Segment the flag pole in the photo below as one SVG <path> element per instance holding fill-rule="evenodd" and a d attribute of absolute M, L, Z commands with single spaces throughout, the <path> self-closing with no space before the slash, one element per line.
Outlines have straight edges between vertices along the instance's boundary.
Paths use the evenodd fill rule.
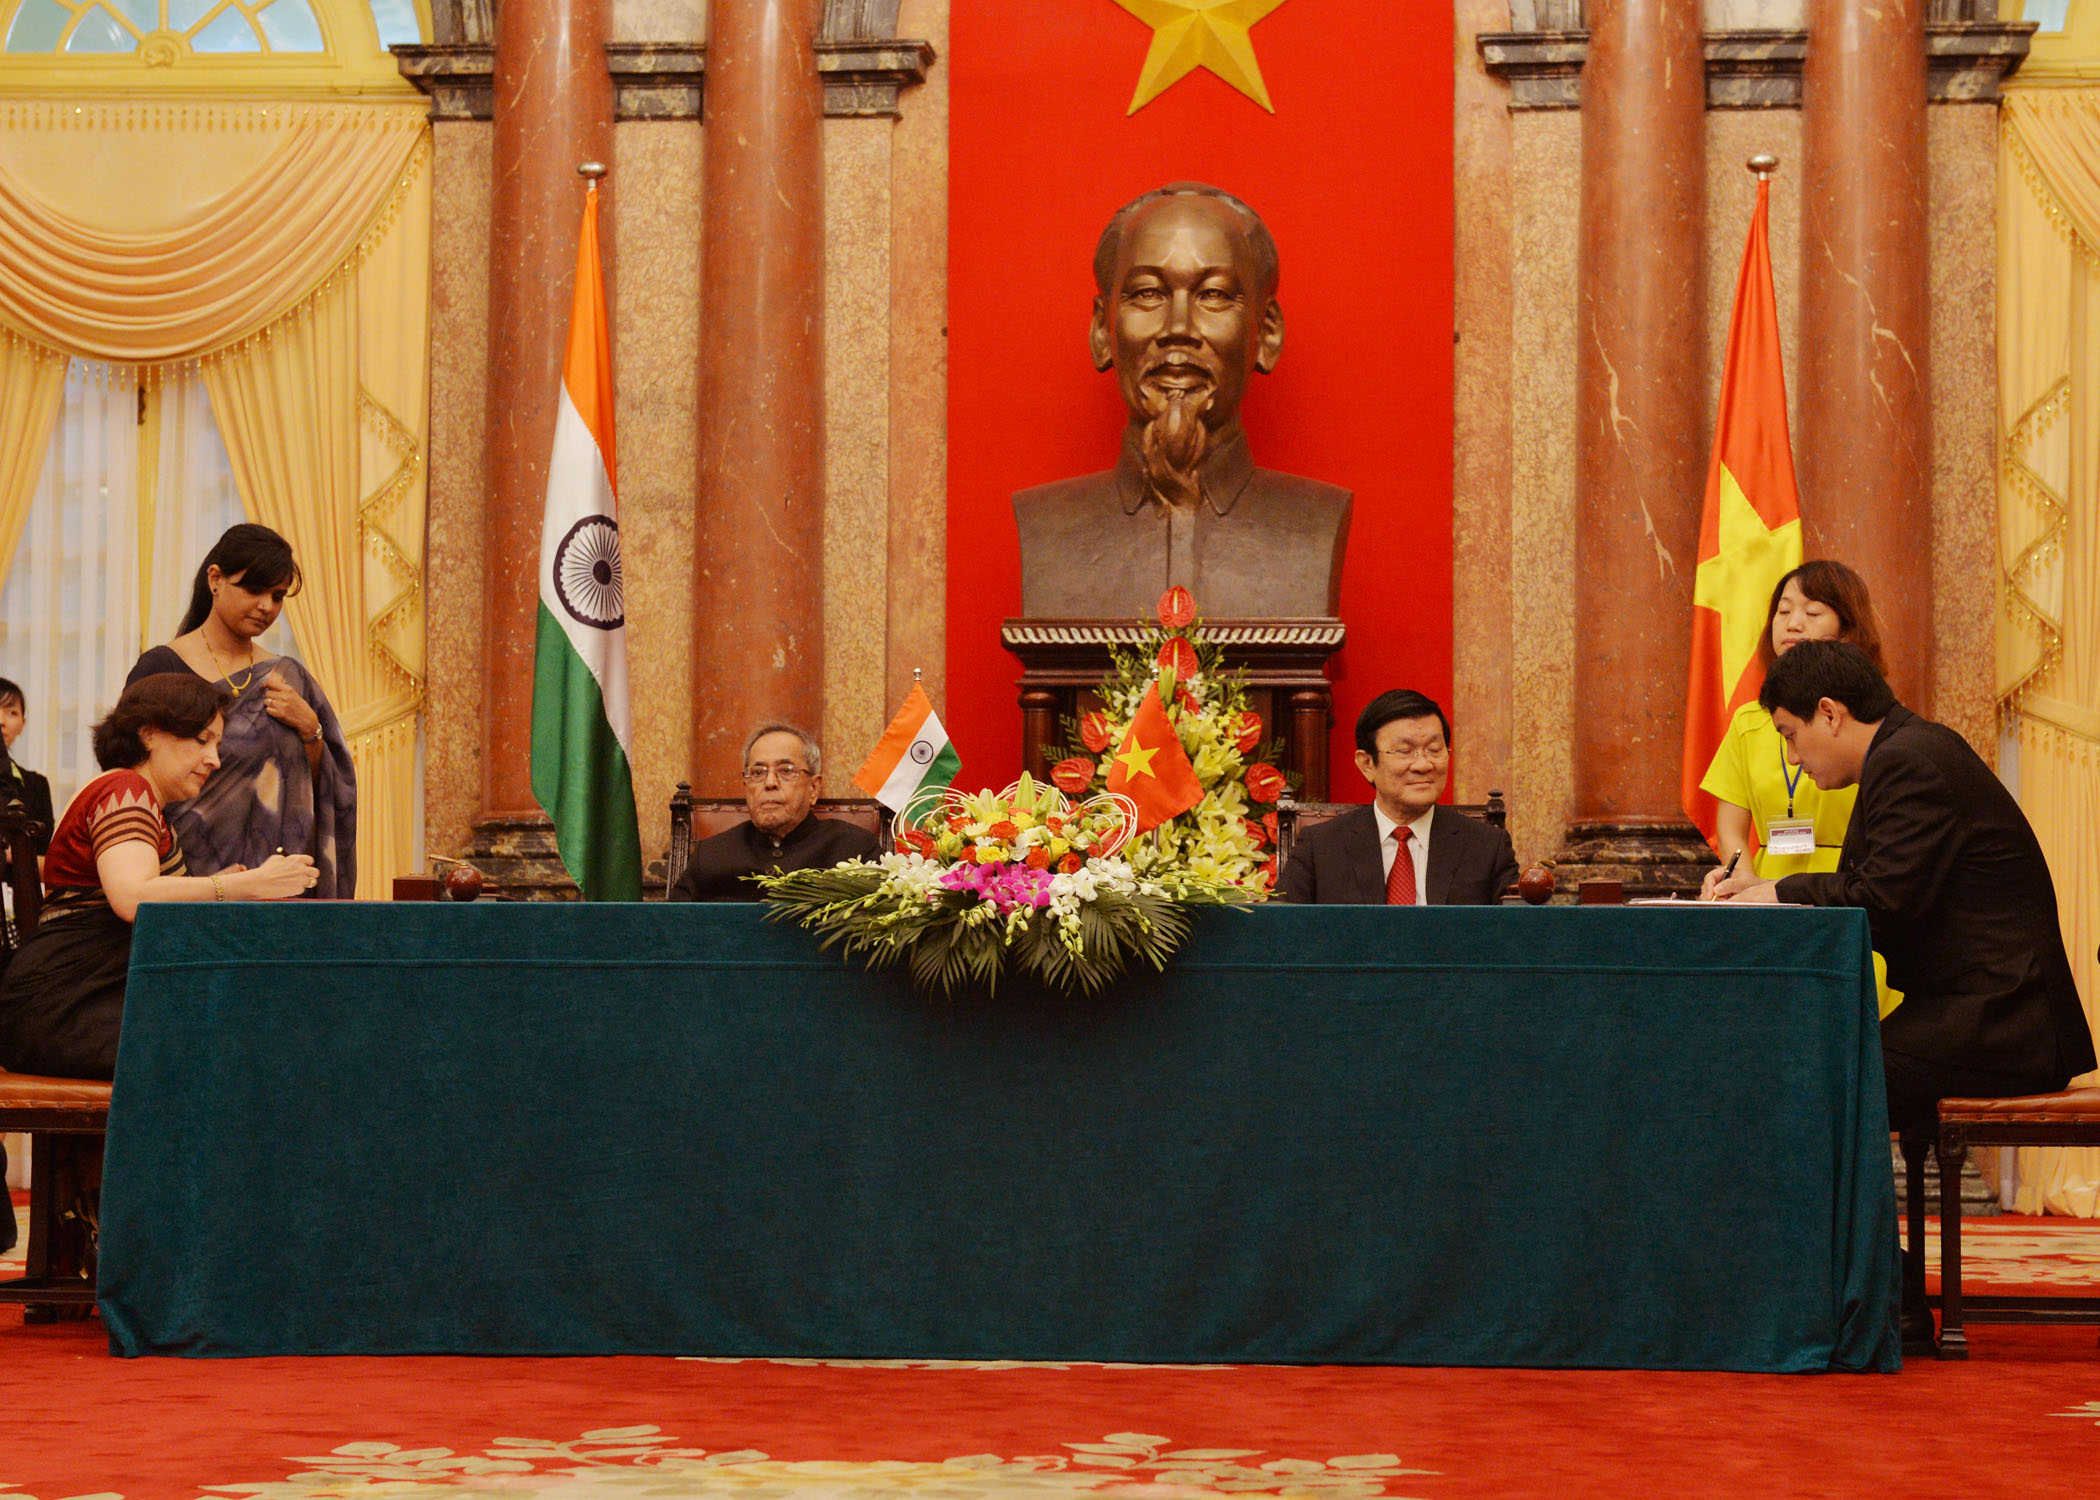
<path fill-rule="evenodd" d="M 1767 181 L 1778 168 L 1779 160 L 1775 155 L 1768 153 L 1761 153 L 1751 156 L 1746 163 L 1746 169 L 1756 175 L 1761 182 Z"/>
<path fill-rule="evenodd" d="M 576 168 L 578 175 L 590 180 L 594 183 L 609 174 L 609 168 L 603 163 L 594 160 L 581 163 Z"/>

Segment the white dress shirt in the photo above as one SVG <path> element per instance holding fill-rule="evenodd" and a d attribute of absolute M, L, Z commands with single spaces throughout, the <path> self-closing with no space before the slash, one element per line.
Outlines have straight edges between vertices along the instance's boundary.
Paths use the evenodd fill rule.
<path fill-rule="evenodd" d="M 1416 905 L 1427 905 L 1428 846 L 1434 810 L 1433 806 L 1407 825 L 1413 833 L 1408 846 L 1415 870 Z M 1393 837 L 1394 829 L 1400 825 L 1388 816 L 1381 804 L 1374 800 L 1372 806 L 1380 842 L 1382 873 L 1389 883 L 1394 860 L 1398 853 L 1398 846 Z"/>

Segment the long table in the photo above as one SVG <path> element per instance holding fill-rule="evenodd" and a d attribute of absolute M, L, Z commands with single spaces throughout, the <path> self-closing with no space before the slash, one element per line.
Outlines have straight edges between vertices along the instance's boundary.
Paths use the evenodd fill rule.
<path fill-rule="evenodd" d="M 1864 917 L 1850 911 L 1609 908 L 1287 908 L 1208 912 L 1171 968 L 1078 1000 L 1019 985 L 948 1001 L 863 972 L 752 907 L 287 903 L 281 906 L 153 905 L 140 911 L 111 1120 L 102 1208 L 101 1310 L 119 1355 L 445 1352 L 1655 1367 L 1789 1371 L 1895 1369 L 1896 1237 L 1880 1051 Z"/>

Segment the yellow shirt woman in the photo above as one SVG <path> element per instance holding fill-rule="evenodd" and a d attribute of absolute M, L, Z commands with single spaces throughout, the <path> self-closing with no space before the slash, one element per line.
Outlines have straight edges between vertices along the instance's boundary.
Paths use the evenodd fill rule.
<path fill-rule="evenodd" d="M 1721 801 L 1749 810 L 1758 848 L 1753 867 L 1759 879 L 1770 880 L 1801 872 L 1834 872 L 1857 795 L 1857 786 L 1828 791 L 1817 786 L 1803 769 L 1787 761 L 1785 744 L 1767 711 L 1754 699 L 1737 709 L 1700 786 Z M 1810 819 L 1814 825 L 1815 849 L 1810 854 L 1780 855 L 1769 850 L 1769 825 L 1773 820 Z M 1884 1018 L 1901 1002 L 1901 994 L 1887 987 L 1885 960 L 1876 952 L 1874 963 L 1880 1013 Z"/>
<path fill-rule="evenodd" d="M 1820 789 L 1800 767 L 1788 764 L 1784 742 L 1766 710 L 1753 699 L 1737 710 L 1701 783 L 1701 790 L 1750 812 L 1758 848 L 1753 867 L 1759 879 L 1770 880 L 1797 873 L 1835 871 L 1856 797 L 1856 786 L 1830 791 Z M 1770 852 L 1769 824 L 1776 819 L 1812 819 L 1816 844 L 1813 854 L 1779 855 Z"/>

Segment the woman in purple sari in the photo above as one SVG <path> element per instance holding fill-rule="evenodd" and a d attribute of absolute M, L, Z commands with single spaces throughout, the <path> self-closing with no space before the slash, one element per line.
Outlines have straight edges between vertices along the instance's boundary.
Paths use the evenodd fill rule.
<path fill-rule="evenodd" d="M 126 684 L 156 673 L 187 670 L 231 693 L 219 749 L 221 766 L 195 798 L 166 808 L 191 872 L 206 875 L 238 867 L 257 868 L 274 853 L 310 855 L 320 875 L 311 895 L 349 900 L 355 889 L 355 776 L 347 743 L 324 691 L 302 664 L 292 657 L 268 655 L 256 642 L 277 620 L 286 598 L 299 590 L 303 579 L 288 542 L 268 527 L 246 523 L 231 527 L 211 550 L 196 575 L 191 604 L 174 641 L 142 654 Z"/>

